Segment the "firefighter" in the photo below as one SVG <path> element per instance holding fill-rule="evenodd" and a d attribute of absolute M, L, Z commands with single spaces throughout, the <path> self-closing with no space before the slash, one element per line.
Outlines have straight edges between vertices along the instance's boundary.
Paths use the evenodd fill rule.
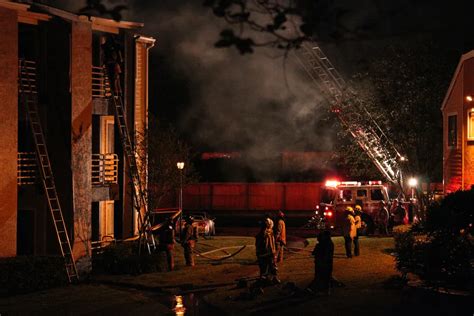
<path fill-rule="evenodd" d="M 273 221 L 267 216 L 260 224 L 260 230 L 255 239 L 256 254 L 260 271 L 260 281 L 264 283 L 270 282 L 276 284 L 281 283 L 277 276 L 277 270 L 275 262 L 275 241 L 273 233 Z"/>
<path fill-rule="evenodd" d="M 348 206 L 345 211 L 345 216 L 342 223 L 343 234 L 345 242 L 345 247 L 346 255 L 348 258 L 352 258 L 352 245 L 353 241 L 357 234 L 355 219 L 354 217 L 355 215 L 354 211 L 352 207 Z"/>
<path fill-rule="evenodd" d="M 121 77 L 122 71 L 121 64 L 123 63 L 122 50 L 120 46 L 112 35 L 107 37 L 101 37 L 102 61 L 107 70 L 110 82 L 111 88 L 116 96 L 122 95 L 121 82 Z"/>
<path fill-rule="evenodd" d="M 333 264 L 334 245 L 331 239 L 331 235 L 330 231 L 325 231 L 320 233 L 317 237 L 318 242 L 313 251 L 312 254 L 314 256 L 315 268 L 315 276 L 313 281 L 310 286 L 311 290 L 326 292 L 326 294 L 329 294 L 332 276 Z"/>
<path fill-rule="evenodd" d="M 362 229 L 363 231 L 362 225 L 363 223 L 362 218 L 363 210 L 362 212 L 362 208 L 359 204 L 354 207 L 353 215 L 355 223 L 356 231 L 356 235 L 353 239 L 354 249 L 354 254 L 355 256 L 359 256 L 360 252 L 359 243 L 359 236 L 362 235 Z"/>
<path fill-rule="evenodd" d="M 397 204 L 393 212 L 394 221 L 394 225 L 401 225 L 406 224 L 407 220 L 406 219 L 407 213 L 404 207 L 403 206 L 401 201 L 397 201 Z"/>
<path fill-rule="evenodd" d="M 284 214 L 281 210 L 278 213 L 275 230 L 276 255 L 276 262 L 279 263 L 283 260 L 283 256 L 284 248 L 286 245 L 286 226 L 285 221 Z"/>
<path fill-rule="evenodd" d="M 382 200 L 380 204 L 380 208 L 378 213 L 377 216 L 377 222 L 379 230 L 379 233 L 383 235 L 388 235 L 389 233 L 388 228 L 390 216 L 388 209 L 387 209 L 385 201 Z"/>
<path fill-rule="evenodd" d="M 187 266 L 193 266 L 195 265 L 194 261 L 194 257 L 193 253 L 196 240 L 197 240 L 195 230 L 193 226 L 193 219 L 190 215 L 185 218 L 185 224 L 184 228 L 181 233 L 181 239 L 180 237 L 181 244 L 184 249 L 184 253 L 185 261 Z"/>
<path fill-rule="evenodd" d="M 374 220 L 371 215 L 369 215 L 366 211 L 365 213 L 363 209 L 360 205 L 356 205 L 355 208 L 355 213 L 358 214 L 359 212 L 359 215 L 363 224 L 361 225 L 365 225 L 365 234 L 368 235 L 373 235 L 375 230 L 375 225 Z"/>
<path fill-rule="evenodd" d="M 159 232 L 159 247 L 160 251 L 164 251 L 166 255 L 167 259 L 168 270 L 173 272 L 174 268 L 174 255 L 175 235 L 175 231 L 173 225 L 173 221 L 171 217 L 168 217 L 161 228 Z"/>

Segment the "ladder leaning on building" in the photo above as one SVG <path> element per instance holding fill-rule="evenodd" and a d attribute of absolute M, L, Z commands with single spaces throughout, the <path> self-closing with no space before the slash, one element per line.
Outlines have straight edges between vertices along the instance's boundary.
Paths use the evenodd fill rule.
<path fill-rule="evenodd" d="M 19 91 L 20 105 L 24 107 L 27 111 L 29 124 L 31 129 L 36 151 L 36 157 L 38 162 L 43 186 L 53 221 L 61 253 L 65 260 L 65 266 L 69 282 L 78 281 L 78 275 L 66 225 L 63 216 L 49 157 L 41 123 L 38 107 L 37 87 L 36 76 L 36 65 L 34 61 L 19 60 Z"/>
<path fill-rule="evenodd" d="M 121 94 L 114 91 L 116 87 L 113 87 L 106 68 L 104 67 L 104 72 L 106 95 L 109 99 L 109 101 L 113 107 L 121 141 L 123 150 L 125 154 L 126 160 L 129 167 L 129 175 L 132 181 L 133 189 L 133 197 L 135 209 L 138 213 L 139 237 L 139 253 L 144 245 L 149 253 L 156 249 L 156 244 L 152 232 L 151 217 L 151 213 L 149 212 L 146 193 L 146 189 L 140 175 L 135 152 L 131 142 L 129 129 L 127 125 L 124 107 Z"/>

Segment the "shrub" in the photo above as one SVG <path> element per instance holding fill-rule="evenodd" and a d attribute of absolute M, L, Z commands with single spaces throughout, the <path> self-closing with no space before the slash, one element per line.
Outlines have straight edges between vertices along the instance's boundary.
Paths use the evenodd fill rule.
<path fill-rule="evenodd" d="M 446 197 L 440 204 L 432 205 L 427 213 L 426 226 L 419 225 L 406 232 L 401 232 L 395 235 L 396 256 L 397 268 L 404 275 L 409 272 L 414 273 L 429 284 L 455 288 L 474 289 L 473 266 L 474 245 L 472 231 L 473 214 L 472 209 L 474 205 L 474 190 L 469 191 L 459 191 Z"/>
<path fill-rule="evenodd" d="M 445 231 L 451 231 L 458 232 L 464 229 L 468 229 L 471 233 L 473 232 L 474 214 L 473 210 L 474 208 L 474 189 L 467 191 L 458 191 L 448 195 L 442 200 L 440 204 L 434 204 L 428 209 L 426 223 L 426 232 L 434 232 L 442 230 Z"/>
<path fill-rule="evenodd" d="M 120 243 L 118 244 L 112 244 L 104 248 L 102 253 L 93 255 L 92 262 L 92 272 L 98 274 L 102 273 L 109 274 L 136 274 L 166 271 L 166 264 L 161 253 L 155 253 L 149 254 L 145 252 L 139 255 L 137 245 L 134 243 Z"/>
<path fill-rule="evenodd" d="M 0 296 L 12 295 L 36 291 L 64 285 L 68 284 L 67 274 L 66 274 L 64 258 L 59 256 L 16 256 L 18 257 L 0 258 Z"/>

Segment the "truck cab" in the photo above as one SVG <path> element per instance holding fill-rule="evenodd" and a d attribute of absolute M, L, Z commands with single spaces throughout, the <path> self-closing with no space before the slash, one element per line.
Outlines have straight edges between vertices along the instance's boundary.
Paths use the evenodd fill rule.
<path fill-rule="evenodd" d="M 355 205 L 360 205 L 365 213 L 375 219 L 381 207 L 381 201 L 384 201 L 387 207 L 389 207 L 389 198 L 387 186 L 380 181 L 368 181 L 364 182 L 352 181 L 347 181 L 341 182 L 333 180 L 327 180 L 322 190 L 320 203 L 316 207 L 316 214 L 324 217 L 326 224 L 326 228 L 333 229 L 340 228 L 344 215 L 345 210 L 347 206 L 355 207 Z"/>

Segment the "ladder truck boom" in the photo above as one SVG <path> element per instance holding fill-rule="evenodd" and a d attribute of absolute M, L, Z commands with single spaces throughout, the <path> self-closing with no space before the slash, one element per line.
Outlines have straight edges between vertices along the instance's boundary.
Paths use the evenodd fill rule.
<path fill-rule="evenodd" d="M 372 116 L 356 93 L 346 82 L 324 53 L 316 42 L 311 41 L 303 44 L 300 50 L 296 52 L 297 60 L 313 82 L 324 95 L 331 104 L 331 109 L 336 115 L 343 126 L 353 137 L 357 144 L 361 147 L 384 177 L 390 182 L 394 184 L 400 189 L 400 193 L 403 194 L 403 177 L 401 163 L 407 159 L 398 152 L 398 151 L 377 122 Z"/>

